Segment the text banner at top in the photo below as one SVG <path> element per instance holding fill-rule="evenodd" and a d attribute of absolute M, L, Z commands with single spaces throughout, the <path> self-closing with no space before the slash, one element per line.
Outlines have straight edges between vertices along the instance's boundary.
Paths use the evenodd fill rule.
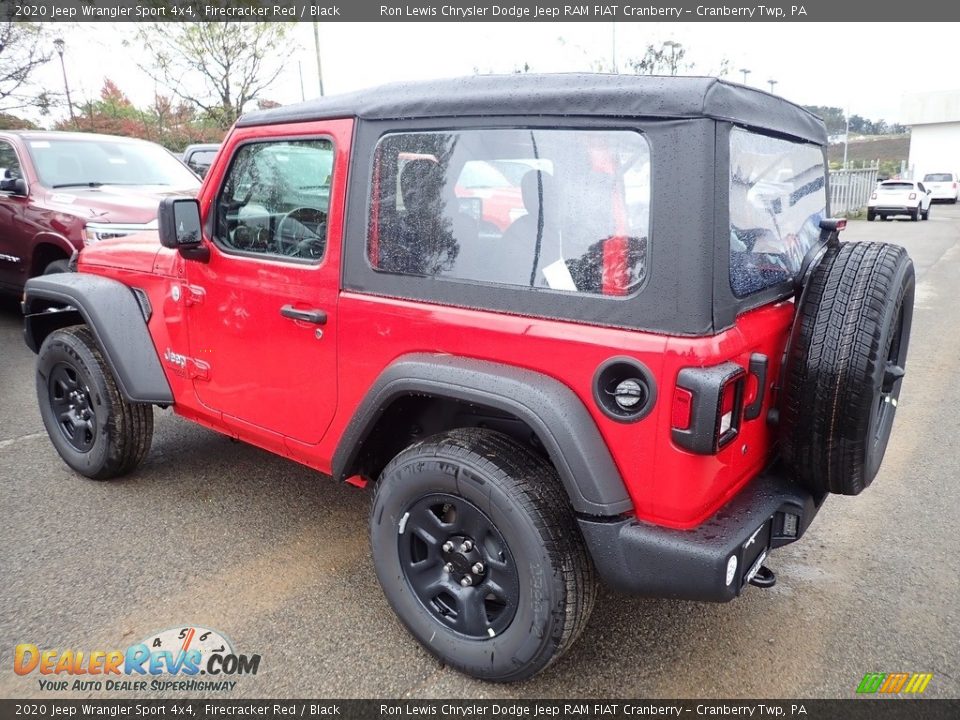
<path fill-rule="evenodd" d="M 960 20 L 960 3 L 946 3 L 941 0 L 850 0 L 841 3 L 834 0 L 794 0 L 789 3 L 751 4 L 670 2 L 648 1 L 579 4 L 520 0 L 483 0 L 440 2 L 417 0 L 409 3 L 390 0 L 331 0 L 316 2 L 292 0 L 4 0 L 0 4 L 0 19 L 39 22 L 219 22 L 236 21 L 327 22 L 350 21 L 418 22 L 429 21 L 466 22 L 548 22 L 568 21 L 629 22 L 774 22 L 953 21 Z"/>

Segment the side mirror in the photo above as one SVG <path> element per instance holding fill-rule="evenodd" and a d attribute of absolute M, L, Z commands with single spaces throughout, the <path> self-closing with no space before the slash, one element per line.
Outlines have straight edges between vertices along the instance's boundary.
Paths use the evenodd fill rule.
<path fill-rule="evenodd" d="M 27 188 L 26 181 L 22 178 L 14 175 L 10 168 L 2 170 L 2 179 L 0 179 L 0 191 L 9 192 L 15 195 L 23 196 L 27 196 Z"/>
<path fill-rule="evenodd" d="M 161 244 L 165 247 L 176 249 L 186 258 L 206 261 L 209 257 L 209 250 L 202 245 L 202 224 L 199 203 L 195 198 L 177 197 L 168 197 L 161 201 L 158 211 L 158 231 Z"/>

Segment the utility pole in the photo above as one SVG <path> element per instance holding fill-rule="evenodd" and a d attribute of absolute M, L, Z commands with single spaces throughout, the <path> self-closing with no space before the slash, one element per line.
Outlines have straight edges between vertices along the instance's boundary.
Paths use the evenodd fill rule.
<path fill-rule="evenodd" d="M 746 85 L 747 83 L 747 77 L 752 71 L 749 69 L 745 68 L 741 68 L 740 71 L 743 75 L 743 84 Z"/>
<path fill-rule="evenodd" d="M 774 89 L 778 81 L 774 79 L 770 79 L 767 81 L 770 86 L 770 91 L 772 95 L 775 91 Z"/>
<path fill-rule="evenodd" d="M 847 169 L 848 153 L 849 124 L 849 108 L 845 113 L 845 125 L 844 146 L 843 165 L 843 169 Z"/>
<path fill-rule="evenodd" d="M 72 125 L 76 128 L 77 124 L 72 102 L 70 92 L 65 65 L 64 57 L 65 47 L 65 41 L 61 38 L 56 38 L 53 43 L 60 59 L 68 107 Z"/>
<path fill-rule="evenodd" d="M 612 22 L 611 35 L 612 57 L 612 70 L 614 74 L 619 74 L 617 55 L 617 36 L 616 34 L 617 26 L 616 22 Z"/>
<path fill-rule="evenodd" d="M 320 96 L 324 96 L 320 45 L 318 21 L 313 21 L 313 29 L 318 77 L 319 90 Z"/>

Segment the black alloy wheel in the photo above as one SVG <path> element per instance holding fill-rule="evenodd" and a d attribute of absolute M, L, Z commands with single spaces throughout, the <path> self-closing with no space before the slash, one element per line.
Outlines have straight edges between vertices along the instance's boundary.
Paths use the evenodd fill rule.
<path fill-rule="evenodd" d="M 50 405 L 56 415 L 57 425 L 64 438 L 77 451 L 83 453 L 89 452 L 97 438 L 97 423 L 87 378 L 82 377 L 76 368 L 62 361 L 54 366 L 48 377 L 48 389 Z"/>
<path fill-rule="evenodd" d="M 514 559 L 502 535 L 487 515 L 466 499 L 443 493 L 433 493 L 419 499 L 407 510 L 404 533 L 398 535 L 400 557 L 405 578 L 422 606 L 439 621 L 465 637 L 483 639 L 501 634 L 514 619 L 519 601 L 519 579 Z"/>

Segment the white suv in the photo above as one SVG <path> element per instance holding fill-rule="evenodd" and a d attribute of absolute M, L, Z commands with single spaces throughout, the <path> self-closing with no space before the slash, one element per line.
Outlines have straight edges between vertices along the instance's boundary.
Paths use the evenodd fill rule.
<path fill-rule="evenodd" d="M 867 220 L 872 221 L 879 216 L 881 220 L 887 220 L 890 216 L 901 215 L 910 216 L 913 221 L 929 219 L 930 207 L 932 199 L 931 193 L 922 182 L 907 180 L 888 180 L 878 184 L 868 203 Z"/>
<path fill-rule="evenodd" d="M 932 200 L 943 200 L 955 204 L 960 196 L 960 187 L 958 187 L 958 177 L 956 173 L 950 172 L 942 173 L 929 173 L 923 176 L 923 181 L 924 185 L 931 193 Z"/>

